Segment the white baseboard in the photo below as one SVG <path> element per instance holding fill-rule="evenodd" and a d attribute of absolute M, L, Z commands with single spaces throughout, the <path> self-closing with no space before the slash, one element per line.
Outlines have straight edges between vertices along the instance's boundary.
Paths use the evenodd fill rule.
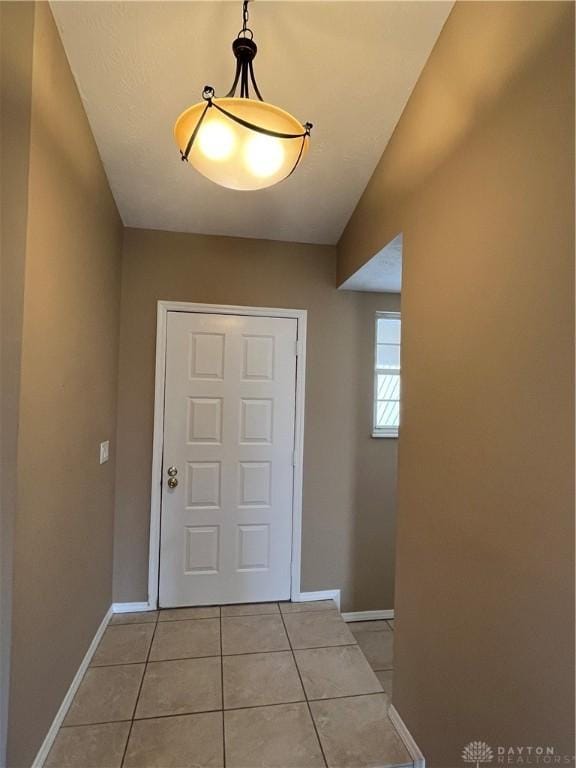
<path fill-rule="evenodd" d="M 75 695 L 105 630 L 113 613 L 111 607 L 107 612 L 98 628 L 92 641 L 74 677 L 57 713 L 39 750 L 32 764 L 32 768 L 42 768 Z"/>
<path fill-rule="evenodd" d="M 398 712 L 394 706 L 390 705 L 388 713 L 390 719 L 394 725 L 413 761 L 414 768 L 426 768 L 425 758 Z"/>
<path fill-rule="evenodd" d="M 394 609 L 389 609 L 385 610 L 365 611 L 356 612 L 343 613 L 342 618 L 347 622 L 394 619 Z"/>
<path fill-rule="evenodd" d="M 124 603 L 114 603 L 112 606 L 112 612 L 115 614 L 123 613 L 142 612 L 150 611 L 155 609 L 151 607 L 148 602 L 140 602 L 130 603 L 126 602 Z"/>
<path fill-rule="evenodd" d="M 340 601 L 341 591 L 339 590 L 328 590 L 309 592 L 300 592 L 292 596 L 292 602 L 302 602 L 326 600 L 333 599 L 340 610 Z"/>

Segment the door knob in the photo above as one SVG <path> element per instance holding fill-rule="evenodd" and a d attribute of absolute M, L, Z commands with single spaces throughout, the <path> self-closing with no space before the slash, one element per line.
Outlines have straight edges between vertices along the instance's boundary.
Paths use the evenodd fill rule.
<path fill-rule="evenodd" d="M 178 485 L 178 479 L 172 476 L 168 478 L 167 484 L 170 489 L 175 489 Z"/>
<path fill-rule="evenodd" d="M 171 477 L 173 477 L 177 475 L 178 471 L 176 467 L 174 466 L 170 466 L 167 471 L 167 474 Z"/>

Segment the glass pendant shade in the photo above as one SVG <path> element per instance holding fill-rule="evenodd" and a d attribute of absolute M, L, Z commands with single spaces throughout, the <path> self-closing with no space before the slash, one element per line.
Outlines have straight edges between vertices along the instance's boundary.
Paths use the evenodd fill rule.
<path fill-rule="evenodd" d="M 187 155 L 188 161 L 202 174 L 219 185 L 236 190 L 256 190 L 271 186 L 286 178 L 295 168 L 307 152 L 310 136 L 303 132 L 303 125 L 287 112 L 269 103 L 249 98 L 212 98 L 210 107 L 206 109 L 206 102 L 197 103 L 183 112 L 177 120 L 174 129 L 175 140 L 183 155 L 196 130 L 195 137 Z M 287 135 L 283 137 L 266 134 L 235 121 L 233 117 L 269 132 Z M 234 116 L 229 116 L 217 107 Z"/>
<path fill-rule="evenodd" d="M 236 62 L 236 70 L 231 89 L 225 96 L 216 98 L 214 87 L 205 85 L 202 95 L 204 101 L 193 105 L 179 116 L 174 127 L 174 134 L 182 160 L 190 163 L 203 175 L 219 185 L 236 190 L 258 190 L 274 185 L 291 175 L 308 150 L 312 123 L 302 124 L 289 113 L 263 100 L 254 75 L 253 62 L 258 49 L 253 39 L 253 32 L 248 26 L 248 0 L 243 0 L 243 27 L 231 45 Z M 250 98 L 250 86 L 258 98 Z M 237 87 L 240 91 L 240 98 L 236 97 Z"/>

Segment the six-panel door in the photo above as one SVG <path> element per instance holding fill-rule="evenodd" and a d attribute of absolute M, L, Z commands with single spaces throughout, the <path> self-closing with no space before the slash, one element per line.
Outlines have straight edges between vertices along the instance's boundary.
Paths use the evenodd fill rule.
<path fill-rule="evenodd" d="M 290 598 L 297 319 L 284 318 L 168 312 L 160 560 L 160 603 L 161 607 L 275 600 Z M 173 479 L 169 488 L 169 468 Z"/>

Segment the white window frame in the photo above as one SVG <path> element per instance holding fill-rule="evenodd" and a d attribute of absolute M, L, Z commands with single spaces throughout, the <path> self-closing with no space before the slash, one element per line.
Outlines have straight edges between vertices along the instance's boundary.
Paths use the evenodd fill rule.
<path fill-rule="evenodd" d="M 377 367 L 378 333 L 378 320 L 383 318 L 396 319 L 401 320 L 401 312 L 379 311 L 375 313 L 374 324 L 373 368 L 373 389 L 372 438 L 398 438 L 399 431 L 399 427 L 377 427 L 377 406 L 378 402 L 377 395 L 378 389 L 377 385 L 379 373 L 396 373 L 401 377 L 401 366 L 397 369 L 380 369 Z"/>

